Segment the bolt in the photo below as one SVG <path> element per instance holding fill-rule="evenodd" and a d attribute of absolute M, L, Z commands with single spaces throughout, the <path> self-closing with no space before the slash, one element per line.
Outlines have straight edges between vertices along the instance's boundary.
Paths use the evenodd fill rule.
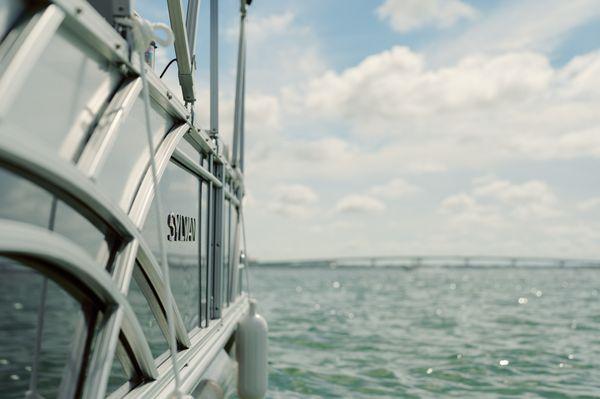
<path fill-rule="evenodd" d="M 168 99 L 171 100 L 172 98 L 173 97 L 171 92 L 167 91 L 167 92 L 166 94 Z"/>
<path fill-rule="evenodd" d="M 78 7 L 75 9 L 76 14 L 78 14 L 78 15 L 82 13 L 83 12 L 82 8 Z"/>

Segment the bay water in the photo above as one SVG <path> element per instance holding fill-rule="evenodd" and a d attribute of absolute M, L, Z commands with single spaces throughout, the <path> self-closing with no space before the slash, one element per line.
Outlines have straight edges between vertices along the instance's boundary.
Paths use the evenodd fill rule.
<path fill-rule="evenodd" d="M 421 268 L 410 270 L 398 268 L 318 268 L 254 267 L 251 271 L 251 290 L 269 323 L 270 398 L 509 398 L 585 398 L 600 397 L 600 270 L 555 268 Z"/>

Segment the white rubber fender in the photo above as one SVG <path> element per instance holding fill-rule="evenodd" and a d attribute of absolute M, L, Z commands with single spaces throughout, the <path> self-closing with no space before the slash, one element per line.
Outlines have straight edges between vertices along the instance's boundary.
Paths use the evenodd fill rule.
<path fill-rule="evenodd" d="M 268 342 L 268 328 L 266 320 L 256 312 L 256 302 L 250 299 L 250 306 L 248 315 L 239 323 L 236 334 L 236 356 L 238 363 L 238 394 L 241 399 L 263 399 L 266 393 L 268 384 L 268 366 L 267 362 Z"/>

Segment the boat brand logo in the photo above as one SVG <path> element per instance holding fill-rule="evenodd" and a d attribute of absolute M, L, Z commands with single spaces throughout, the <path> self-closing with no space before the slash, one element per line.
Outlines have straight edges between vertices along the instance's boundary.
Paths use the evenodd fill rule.
<path fill-rule="evenodd" d="M 173 241 L 190 242 L 196 240 L 196 227 L 197 225 L 196 218 L 170 213 L 167 217 L 167 226 L 169 230 L 167 237 L 167 241 Z"/>

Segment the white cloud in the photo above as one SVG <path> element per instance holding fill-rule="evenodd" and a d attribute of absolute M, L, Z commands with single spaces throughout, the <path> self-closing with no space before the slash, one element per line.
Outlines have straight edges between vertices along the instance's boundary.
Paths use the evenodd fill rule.
<path fill-rule="evenodd" d="M 318 199 L 317 194 L 310 187 L 298 184 L 293 184 L 276 187 L 278 188 L 274 189 L 277 200 L 290 203 L 297 204 L 305 205 L 314 204 Z"/>
<path fill-rule="evenodd" d="M 424 56 L 404 47 L 395 48 L 367 57 L 360 63 L 339 73 L 330 71 L 312 80 L 304 87 L 296 88 L 295 95 L 283 96 L 285 112 L 312 116 L 311 120 L 340 121 L 347 125 L 355 140 L 386 140 L 388 151 L 408 148 L 428 154 L 422 161 L 434 162 L 435 169 L 443 170 L 453 166 L 496 163 L 520 158 L 535 159 L 569 159 L 583 156 L 600 157 L 600 115 L 596 111 L 600 106 L 600 52 L 595 52 L 576 58 L 562 68 L 553 68 L 546 56 L 538 53 L 521 52 L 490 56 L 481 55 L 465 57 L 454 65 L 441 68 L 429 68 Z"/>
<path fill-rule="evenodd" d="M 250 15 L 247 21 L 246 32 L 249 43 L 256 43 L 267 39 L 272 35 L 280 34 L 290 29 L 295 19 L 295 14 L 290 11 L 279 14 L 273 14 L 262 17 L 254 17 Z M 234 27 L 230 30 L 230 34 L 237 39 L 238 32 Z"/>
<path fill-rule="evenodd" d="M 462 193 L 450 196 L 442 201 L 439 209 L 442 214 L 450 216 L 453 222 L 460 225 L 473 224 L 488 225 L 489 227 L 508 226 L 522 223 L 554 218 L 561 214 L 557 198 L 552 189 L 545 182 L 533 180 L 518 184 L 494 178 L 485 177 L 475 180 L 473 189 L 468 193 Z"/>
<path fill-rule="evenodd" d="M 416 193 L 420 189 L 413 184 L 408 182 L 401 178 L 396 178 L 383 185 L 374 186 L 368 191 L 374 195 L 386 198 L 396 199 L 400 198 Z"/>
<path fill-rule="evenodd" d="M 310 187 L 299 184 L 290 184 L 288 185 L 280 185 L 273 190 L 273 198 L 269 205 L 269 209 L 278 214 L 289 217 L 298 218 L 303 218 L 312 215 L 314 211 L 313 205 L 318 202 L 318 195 Z"/>
<path fill-rule="evenodd" d="M 320 114 L 337 117 L 350 118 L 365 124 L 371 121 L 400 121 L 407 116 L 425 116 L 433 113 L 483 109 L 493 106 L 525 102 L 533 96 L 546 90 L 554 73 L 547 59 L 542 55 L 531 53 L 512 53 L 494 57 L 474 56 L 465 58 L 454 66 L 440 69 L 427 69 L 423 56 L 405 47 L 394 47 L 389 50 L 368 57 L 355 67 L 346 70 L 339 74 L 331 71 L 321 77 L 310 82 L 305 100 L 307 107 Z"/>
<path fill-rule="evenodd" d="M 473 193 L 476 197 L 503 205 L 515 216 L 523 218 L 532 217 L 544 218 L 557 216 L 560 212 L 557 198 L 551 188 L 545 183 L 541 181 L 535 180 L 528 181 L 520 184 L 514 184 L 509 181 L 495 179 L 487 181 L 485 180 L 479 180 L 475 188 L 473 189 Z"/>
<path fill-rule="evenodd" d="M 405 32 L 427 26 L 434 26 L 440 28 L 445 28 L 453 25 L 461 19 L 472 19 L 477 16 L 477 12 L 469 5 L 459 0 L 387 0 L 377 8 L 376 12 L 380 19 L 388 19 L 391 26 L 395 31 L 401 32 Z"/>
<path fill-rule="evenodd" d="M 512 16 L 501 21 L 483 14 L 461 26 L 443 33 L 450 35 L 464 26 L 471 36 L 437 48 L 427 47 L 421 52 L 397 46 L 340 69 L 327 67 L 329 53 L 337 64 L 360 55 L 353 50 L 338 59 L 338 49 L 320 48 L 331 42 L 300 22 L 294 12 L 256 17 L 249 40 L 247 121 L 247 183 L 255 197 L 249 202 L 248 217 L 255 254 L 262 257 L 293 257 L 374 253 L 468 253 L 585 256 L 596 253 L 600 230 L 583 208 L 594 210 L 595 203 L 583 204 L 574 192 L 561 199 L 561 173 L 551 175 L 543 167 L 557 158 L 575 168 L 582 157 L 600 159 L 600 53 L 589 53 L 558 67 L 549 61 L 556 59 L 543 51 L 562 41 L 572 27 L 588 19 L 578 7 L 587 7 L 588 1 L 547 0 L 563 11 L 532 12 L 547 7 L 536 0 L 525 0 L 495 7 L 491 14 L 514 8 Z M 231 129 L 233 92 L 223 94 L 221 128 L 224 135 Z M 444 27 L 472 18 L 464 15 L 452 21 L 428 17 L 417 27 Z M 473 174 L 483 171 L 511 176 L 510 180 L 487 177 L 469 183 Z M 420 195 L 409 195 L 411 182 L 418 182 Z M 233 87 L 231 76 L 224 74 L 222 88 Z M 369 217 L 348 217 L 355 212 Z M 326 187 L 317 194 L 313 188 Z M 390 201 L 391 195 L 403 201 Z M 296 242 L 307 243 L 300 249 Z M 350 249 L 344 244 L 356 242 Z"/>
<path fill-rule="evenodd" d="M 461 227 L 476 225 L 492 227 L 502 225 L 503 221 L 502 217 L 491 208 L 480 203 L 471 195 L 464 193 L 459 193 L 446 198 L 440 203 L 439 212 L 443 215 L 450 217 L 451 224 Z"/>
<path fill-rule="evenodd" d="M 265 141 L 270 141 L 277 137 L 282 127 L 282 115 L 280 101 L 277 96 L 254 92 L 250 92 L 246 94 L 245 117 L 245 129 L 248 135 L 253 135 L 260 131 L 261 140 Z M 234 114 L 234 96 L 222 95 L 219 99 L 219 132 L 223 141 L 228 147 L 232 146 Z M 207 101 L 197 101 L 195 105 L 196 114 L 195 116 L 200 126 L 209 127 L 210 103 Z M 258 141 L 246 139 L 246 143 L 247 151 L 251 149 Z M 201 91 L 197 98 L 208 98 L 208 91 Z"/>
<path fill-rule="evenodd" d="M 261 17 L 249 16 L 247 30 L 247 62 L 248 90 L 278 95 L 282 87 L 300 82 L 323 73 L 326 69 L 327 57 L 320 49 L 321 41 L 309 25 L 299 23 L 294 12 L 289 11 L 279 14 L 272 14 Z M 232 33 L 231 37 L 237 37 L 237 27 L 230 29 Z"/>
<path fill-rule="evenodd" d="M 536 51 L 547 53 L 551 51 L 563 41 L 573 29 L 600 16 L 600 10 L 597 0 L 543 0 L 521 0 L 512 2 L 501 2 L 499 7 L 480 20 L 458 37 L 450 37 L 432 46 L 428 51 L 435 60 L 446 63 L 474 53 L 483 53 L 494 54 L 517 51 Z"/>
<path fill-rule="evenodd" d="M 384 211 L 386 207 L 381 201 L 373 197 L 365 195 L 348 195 L 338 201 L 335 207 L 335 212 L 345 214 L 375 213 Z"/>
<path fill-rule="evenodd" d="M 595 198 L 590 198 L 585 200 L 578 203 L 577 206 L 580 211 L 586 212 L 598 209 L 600 206 L 600 197 L 593 197 Z"/>

